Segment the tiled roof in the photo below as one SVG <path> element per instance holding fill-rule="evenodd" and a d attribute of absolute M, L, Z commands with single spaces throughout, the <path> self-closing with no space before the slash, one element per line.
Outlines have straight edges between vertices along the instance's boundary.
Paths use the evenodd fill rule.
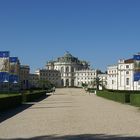
<path fill-rule="evenodd" d="M 133 63 L 135 61 L 132 59 L 128 59 L 123 62 L 125 63 Z"/>

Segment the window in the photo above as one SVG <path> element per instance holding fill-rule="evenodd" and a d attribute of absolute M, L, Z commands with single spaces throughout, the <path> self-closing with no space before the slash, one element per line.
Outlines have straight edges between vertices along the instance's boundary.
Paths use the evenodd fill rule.
<path fill-rule="evenodd" d="M 69 67 L 66 67 L 66 73 L 70 72 L 69 71 Z"/>
<path fill-rule="evenodd" d="M 114 80 L 112 80 L 112 84 L 114 84 Z"/>
<path fill-rule="evenodd" d="M 61 68 L 61 73 L 65 72 L 64 71 L 64 68 L 62 66 Z"/>
<path fill-rule="evenodd" d="M 129 78 L 126 78 L 126 85 L 129 85 Z"/>
<path fill-rule="evenodd" d="M 126 74 L 129 74 L 129 71 L 126 71 Z"/>
<path fill-rule="evenodd" d="M 74 67 L 71 67 L 71 72 L 74 72 Z"/>
<path fill-rule="evenodd" d="M 129 68 L 129 65 L 126 65 L 126 68 Z"/>
<path fill-rule="evenodd" d="M 138 82 L 138 85 L 140 85 L 140 79 Z"/>

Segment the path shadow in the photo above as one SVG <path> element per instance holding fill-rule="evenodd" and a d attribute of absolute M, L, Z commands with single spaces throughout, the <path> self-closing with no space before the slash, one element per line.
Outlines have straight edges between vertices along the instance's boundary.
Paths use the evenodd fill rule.
<path fill-rule="evenodd" d="M 10 139 L 12 138 L 8 139 L 0 139 L 1 140 L 140 140 L 140 137 L 133 137 L 135 136 L 131 137 L 130 135 L 130 137 L 118 135 L 113 135 L 97 134 L 80 134 L 78 135 L 71 135 L 61 136 L 53 135 L 45 136 L 41 136 L 29 138 L 20 138 Z"/>
<path fill-rule="evenodd" d="M 24 103 L 18 107 L 5 111 L 1 112 L 0 115 L 0 123 L 10 118 L 23 111 L 33 105 L 34 104 L 28 104 Z"/>
<path fill-rule="evenodd" d="M 19 106 L 15 108 L 0 112 L 0 123 L 1 123 L 6 120 L 18 114 L 19 113 L 20 113 L 25 110 L 27 109 L 36 103 L 37 103 L 49 97 L 51 95 L 47 95 L 47 96 L 42 97 L 36 100 L 33 101 L 35 102 L 31 102 L 23 103 Z"/>
<path fill-rule="evenodd" d="M 43 106 L 38 106 L 40 107 L 32 107 L 29 109 L 53 109 L 60 108 L 64 109 L 69 108 L 74 108 L 76 106 L 53 106 L 55 107 L 51 106 L 47 107 Z"/>

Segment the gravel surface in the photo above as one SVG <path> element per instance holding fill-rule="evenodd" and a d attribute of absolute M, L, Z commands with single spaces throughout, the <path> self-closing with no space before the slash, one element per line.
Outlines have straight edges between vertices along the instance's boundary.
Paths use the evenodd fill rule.
<path fill-rule="evenodd" d="M 54 95 L 52 95 L 45 99 L 39 102 L 32 102 L 27 105 L 34 104 L 26 109 L 21 111 L 18 109 L 19 112 L 17 112 L 12 116 L 6 119 L 0 123 L 0 139 L 6 139 L 32 138 L 40 140 L 49 139 L 68 139 L 72 139 L 76 138 L 80 140 L 83 139 L 91 139 L 95 138 L 96 139 L 110 138 L 116 139 L 114 137 L 123 139 L 124 138 L 129 138 L 136 139 L 140 139 L 140 109 L 129 105 L 126 105 L 105 99 L 92 94 L 85 93 L 84 89 L 75 89 L 71 88 L 67 89 L 57 89 Z M 0 117 L 6 116 L 10 116 L 8 112 L 4 112 Z"/>

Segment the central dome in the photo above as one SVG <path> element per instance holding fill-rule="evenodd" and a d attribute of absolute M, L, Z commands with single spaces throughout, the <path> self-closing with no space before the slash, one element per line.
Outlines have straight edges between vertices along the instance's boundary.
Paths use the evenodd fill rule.
<path fill-rule="evenodd" d="M 64 57 L 70 58 L 74 58 L 73 57 L 67 50 L 66 53 L 65 52 Z"/>
<path fill-rule="evenodd" d="M 75 62 L 73 63 L 77 63 L 79 61 L 78 58 L 75 57 L 67 51 L 66 51 L 64 55 L 64 56 L 57 58 L 58 63 L 59 62 L 63 62 L 68 63 L 70 62 L 71 63 Z"/>

